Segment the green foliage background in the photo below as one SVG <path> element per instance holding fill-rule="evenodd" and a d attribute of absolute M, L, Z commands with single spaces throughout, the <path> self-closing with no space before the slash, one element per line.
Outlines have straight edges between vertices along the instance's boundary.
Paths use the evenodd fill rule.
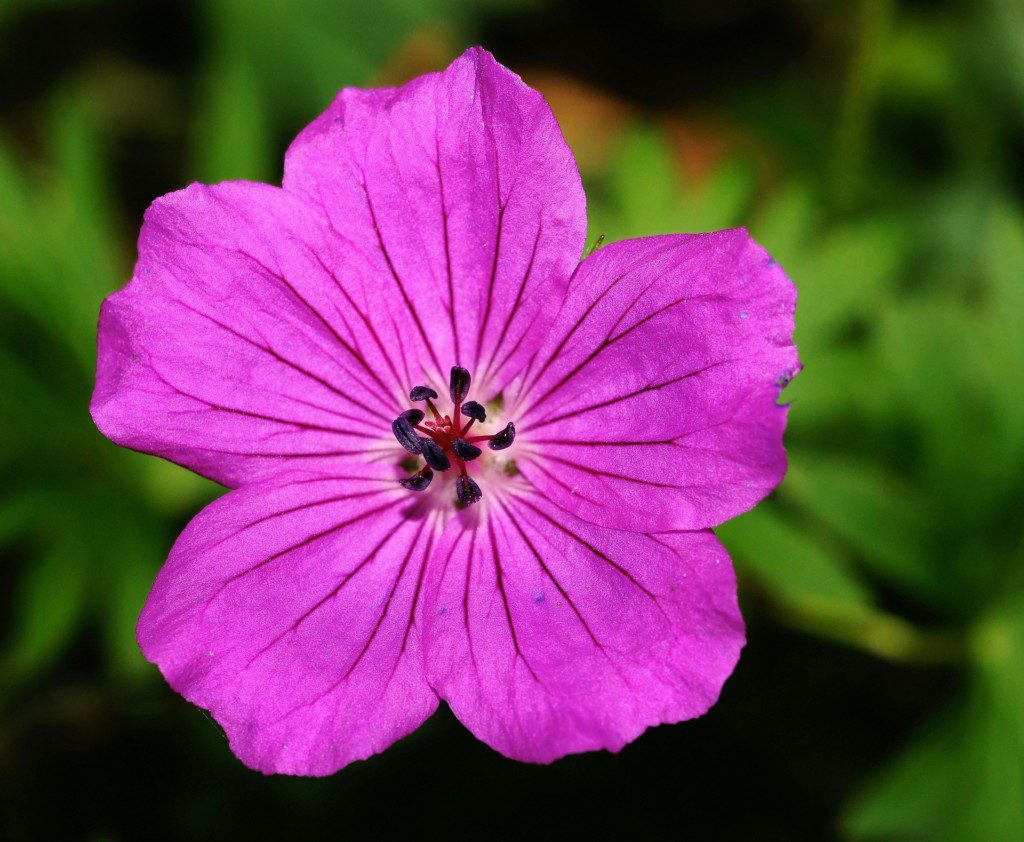
<path fill-rule="evenodd" d="M 682 79 L 633 71 L 649 92 L 595 115 L 563 96 L 551 99 L 579 153 L 591 209 L 591 236 L 621 237 L 746 225 L 788 271 L 800 290 L 797 337 L 806 371 L 789 386 L 791 472 L 768 503 L 720 529 L 738 565 L 752 637 L 776 634 L 799 655 L 808 638 L 818 660 L 855 650 L 851 670 L 887 661 L 886 681 L 921 680 L 935 691 L 916 699 L 883 753 L 842 773 L 822 824 L 786 824 L 769 816 L 815 807 L 780 803 L 752 818 L 806 838 L 1024 840 L 1024 67 L 1024 5 L 1016 1 L 794 3 L 738 4 L 801 30 L 800 46 L 764 74 L 740 75 L 689 98 Z M 172 465 L 118 449 L 100 437 L 88 418 L 99 302 L 129 278 L 135 236 L 145 202 L 190 180 L 277 179 L 286 141 L 344 85 L 380 84 L 441 64 L 478 39 L 512 65 L 520 48 L 537 74 L 583 77 L 558 50 L 615 20 L 581 23 L 557 3 L 394 0 L 379 2 L 211 0 L 186 7 L 79 0 L 10 0 L 0 6 L 0 71 L 19 88 L 0 95 L 0 611 L 0 781 L 5 793 L 0 819 L 29 839 L 46 797 L 25 801 L 20 776 L 46 783 L 47 733 L 99 729 L 83 751 L 98 773 L 127 760 L 103 753 L 128 720 L 190 717 L 135 648 L 134 623 L 149 586 L 178 529 L 218 490 Z M 138 827 L 113 796 L 110 808 L 61 825 L 70 836 L 134 838 Z M 330 793 L 345 791 L 347 771 L 334 786 L 285 782 L 280 809 L 330 816 Z M 231 803 L 171 786 L 164 794 L 185 804 L 181 827 L 197 831 Z M 698 167 L 676 128 L 692 124 L 722 126 L 713 154 Z M 816 712 L 838 738 L 813 756 L 824 770 L 843 763 L 846 713 Z M 224 763 L 225 747 L 206 730 L 186 731 L 195 765 Z M 151 59 L 147 46 L 166 35 L 145 13 L 171 15 L 178 49 Z M 551 49 L 521 49 L 524 19 L 554 32 Z M 686 757 L 660 758 L 659 774 L 685 776 Z M 228 763 L 217 778 L 262 786 Z M 80 43 L 80 34 L 115 31 L 95 48 Z M 733 790 L 729 809 L 743 812 L 747 793 Z M 755 739 L 788 740 L 782 723 Z M 603 138 L 603 151 L 583 154 L 593 136 Z M 745 43 L 719 59 L 740 62 Z M 643 17 L 651 3 L 619 11 Z M 54 55 L 28 56 L 42 42 Z M 651 12 L 651 33 L 666 23 Z M 429 745 L 415 760 L 430 764 Z"/>

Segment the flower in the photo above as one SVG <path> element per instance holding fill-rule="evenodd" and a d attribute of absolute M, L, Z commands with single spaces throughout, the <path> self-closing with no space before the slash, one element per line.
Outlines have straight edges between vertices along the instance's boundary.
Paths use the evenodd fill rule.
<path fill-rule="evenodd" d="M 570 752 L 621 748 L 649 726 L 697 717 L 713 705 L 745 642 L 731 564 L 710 528 L 751 507 L 775 486 L 786 470 L 779 389 L 799 368 L 792 336 L 795 291 L 781 270 L 743 230 L 646 238 L 607 245 L 583 260 L 585 203 L 577 167 L 543 98 L 481 49 L 471 49 L 445 70 L 392 89 L 346 90 L 289 147 L 282 187 L 243 182 L 191 186 L 157 200 L 146 213 L 133 280 L 102 305 L 93 417 L 104 434 L 121 445 L 170 459 L 234 489 L 199 513 L 176 542 L 139 618 L 138 642 L 176 691 L 214 714 L 243 762 L 264 772 L 321 775 L 380 751 L 421 724 L 443 698 L 471 732 L 508 757 L 545 763 Z"/>

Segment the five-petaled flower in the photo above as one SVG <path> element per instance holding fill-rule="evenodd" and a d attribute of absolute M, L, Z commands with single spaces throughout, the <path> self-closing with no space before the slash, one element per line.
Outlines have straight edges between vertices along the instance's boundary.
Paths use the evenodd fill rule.
<path fill-rule="evenodd" d="M 191 186 L 157 200 L 146 213 L 133 280 L 102 306 L 93 418 L 115 443 L 169 459 L 234 489 L 199 513 L 176 542 L 141 614 L 137 633 L 143 652 L 185 698 L 213 712 L 243 762 L 265 772 L 323 775 L 381 750 L 422 723 L 443 699 L 473 733 L 506 756 L 543 763 L 572 752 L 620 748 L 650 726 L 700 716 L 715 702 L 745 640 L 730 561 L 710 528 L 750 508 L 776 485 L 785 471 L 780 387 L 799 368 L 792 337 L 795 291 L 779 267 L 743 230 L 644 238 L 607 245 L 584 259 L 585 202 L 577 167 L 543 98 L 481 49 L 471 49 L 446 70 L 392 89 L 346 90 L 289 147 L 282 187 L 243 182 Z"/>

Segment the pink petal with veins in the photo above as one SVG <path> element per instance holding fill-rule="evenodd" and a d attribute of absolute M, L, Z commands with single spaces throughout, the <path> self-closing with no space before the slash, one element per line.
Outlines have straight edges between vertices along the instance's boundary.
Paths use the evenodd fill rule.
<path fill-rule="evenodd" d="M 341 92 L 328 111 L 294 141 L 286 157 L 284 187 L 320 206 L 331 225 L 358 243 L 376 267 L 382 283 L 400 290 L 417 325 L 414 333 L 423 346 L 421 365 L 426 374 L 446 383 L 449 365 L 460 364 L 472 370 L 484 400 L 492 398 L 538 347 L 583 248 L 586 229 L 585 199 L 575 161 L 545 100 L 484 50 L 473 47 L 443 72 L 422 76 L 401 88 L 370 92 L 348 89 Z"/>
<path fill-rule="evenodd" d="M 709 234 L 654 237 L 609 244 L 586 259 L 577 272 L 545 345 L 511 391 L 521 448 L 517 463 L 532 484 L 569 512 L 600 525 L 629 530 L 699 529 L 716 525 L 751 508 L 781 480 L 787 466 L 782 441 L 787 408 L 775 404 L 781 389 L 800 367 L 792 340 L 795 290 L 778 265 L 741 228 Z"/>
<path fill-rule="evenodd" d="M 140 618 L 137 636 L 145 656 L 158 665 L 172 687 L 191 701 L 208 709 L 227 732 L 233 751 L 248 765 L 260 771 L 322 776 L 379 751 L 417 727 L 435 708 L 438 700 L 425 681 L 417 603 L 436 530 L 435 517 L 396 485 L 389 470 L 364 470 L 349 477 L 295 476 L 279 483 L 254 484 L 232 492 L 207 507 L 187 526 L 159 575 Z"/>
<path fill-rule="evenodd" d="M 653 535 L 617 531 L 586 524 L 535 494 L 494 502 L 478 529 L 458 519 L 446 530 L 432 558 L 424 607 L 427 675 L 432 687 L 476 736 L 510 758 L 546 763 L 566 754 L 603 748 L 617 751 L 650 726 L 698 717 L 713 705 L 738 658 L 745 637 L 729 558 L 713 534 L 708 531 Z"/>

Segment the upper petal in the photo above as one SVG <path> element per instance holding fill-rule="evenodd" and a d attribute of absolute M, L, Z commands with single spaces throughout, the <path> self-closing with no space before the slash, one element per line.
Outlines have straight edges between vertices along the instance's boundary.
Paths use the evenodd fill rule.
<path fill-rule="evenodd" d="M 428 377 L 444 382 L 451 364 L 469 368 L 484 399 L 498 392 L 540 343 L 582 249 L 585 235 L 585 202 L 578 169 L 545 100 L 483 50 L 474 47 L 441 73 L 425 75 L 398 89 L 343 90 L 325 114 L 299 135 L 287 153 L 284 187 L 319 204 L 334 227 L 359 247 L 375 266 L 382 284 L 400 293 L 413 324 L 409 339 L 420 351 L 413 356 Z"/>
<path fill-rule="evenodd" d="M 578 270 L 545 345 L 509 392 L 513 397 L 509 414 L 519 428 L 517 464 L 529 481 L 563 508 L 597 524 L 638 531 L 709 528 L 752 507 L 780 481 L 787 467 L 782 440 L 787 409 L 776 404 L 780 390 L 800 368 L 792 339 L 795 290 L 780 268 L 741 228 L 709 234 L 655 237 L 610 244 L 587 258 Z"/>
<path fill-rule="evenodd" d="M 197 184 L 157 200 L 147 212 L 139 241 L 139 258 L 131 284 L 105 301 L 100 317 L 97 377 L 91 410 L 98 427 L 118 444 L 164 456 L 231 486 L 272 474 L 298 459 L 371 456 L 388 440 L 390 421 L 402 407 L 403 378 L 397 375 L 397 337 L 377 332 L 361 313 L 369 309 L 360 280 L 360 261 L 328 228 L 317 210 L 279 188 L 237 181 L 210 187 Z"/>
<path fill-rule="evenodd" d="M 566 754 L 602 748 L 617 751 L 651 725 L 676 722 L 703 714 L 714 703 L 738 658 L 745 636 L 736 601 L 735 580 L 727 554 L 710 531 L 651 535 L 605 529 L 573 518 L 539 495 L 505 496 L 481 517 L 455 519 L 443 535 L 432 560 L 424 606 L 424 634 L 429 682 L 471 732 L 508 757 L 545 763 Z"/>
<path fill-rule="evenodd" d="M 250 767 L 266 772 L 323 775 L 379 751 L 418 726 L 436 708 L 437 698 L 424 681 L 417 605 L 436 524 L 380 469 L 329 478 L 306 477 L 287 483 L 258 483 L 232 492 L 207 507 L 183 532 L 159 575 L 140 618 L 137 636 L 145 656 L 158 665 L 172 687 L 191 701 L 209 710 L 226 731 L 234 752 Z"/>

